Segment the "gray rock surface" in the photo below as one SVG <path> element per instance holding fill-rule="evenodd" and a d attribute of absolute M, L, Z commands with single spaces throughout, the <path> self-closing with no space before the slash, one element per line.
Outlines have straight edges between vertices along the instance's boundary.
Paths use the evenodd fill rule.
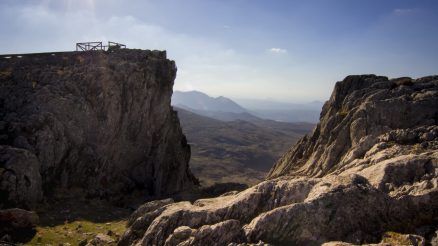
<path fill-rule="evenodd" d="M 202 245 L 207 234 L 216 239 L 210 245 L 247 245 L 261 243 L 276 245 L 319 245 L 324 243 L 340 241 L 340 245 L 384 243 L 384 234 L 391 231 L 403 234 L 413 234 L 412 239 L 421 245 L 429 232 L 415 237 L 418 228 L 434 228 L 438 218 L 438 77 L 427 77 L 414 80 L 407 78 L 389 80 L 385 77 L 364 75 L 347 77 L 344 81 L 337 83 L 330 99 L 324 106 L 320 122 L 313 133 L 303 138 L 273 167 L 267 180 L 241 192 L 209 199 L 201 199 L 194 202 L 182 202 L 167 204 L 147 213 L 136 213 L 137 221 L 142 221 L 141 226 L 130 226 L 122 238 L 123 245 Z"/>
<path fill-rule="evenodd" d="M 109 235 L 102 234 L 100 233 L 96 235 L 94 235 L 96 236 L 85 245 L 89 246 L 108 245 L 115 242 L 114 241 Z"/>
<path fill-rule="evenodd" d="M 165 52 L 155 51 L 121 49 L 111 52 L 72 52 L 32 55 L 0 59 L 0 207 L 22 206 L 27 207 L 52 194 L 81 195 L 116 198 L 118 196 L 140 190 L 146 195 L 157 196 L 177 192 L 193 185 L 196 181 L 189 169 L 190 147 L 182 133 L 176 113 L 170 106 L 172 88 L 176 73 L 175 63 L 167 59 Z"/>

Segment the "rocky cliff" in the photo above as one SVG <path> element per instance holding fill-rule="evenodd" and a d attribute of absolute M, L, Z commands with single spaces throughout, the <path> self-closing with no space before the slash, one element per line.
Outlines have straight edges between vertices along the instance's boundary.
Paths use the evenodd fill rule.
<path fill-rule="evenodd" d="M 166 52 L 122 49 L 109 52 L 102 51 L 51 53 L 4 57 L 0 57 L 0 207 L 21 206 L 29 206 L 52 194 L 86 195 L 112 198 L 129 194 L 135 190 L 143 191 L 145 195 L 153 195 L 157 196 L 176 192 L 193 185 L 195 181 L 189 170 L 190 147 L 182 133 L 176 113 L 170 105 L 173 84 L 176 74 L 175 62 L 166 59 Z"/>
<path fill-rule="evenodd" d="M 340 245 L 387 242 L 387 235 L 394 235 L 393 245 L 404 244 L 411 239 L 412 245 L 427 242 L 437 242 L 436 232 L 438 223 L 438 76 L 415 79 L 406 78 L 392 79 L 372 75 L 350 76 L 337 83 L 330 99 L 324 106 L 319 123 L 311 134 L 303 138 L 277 162 L 271 171 L 267 180 L 240 193 L 233 192 L 211 199 L 174 203 L 171 199 L 146 204 L 133 214 L 129 226 L 119 245 L 243 245 L 254 244 L 261 245 L 265 243 L 277 245 L 318 245 L 326 242 L 337 241 L 327 245 Z M 407 233 L 414 233 L 419 235 L 398 236 Z"/>
<path fill-rule="evenodd" d="M 435 127 L 438 123 L 438 93 L 436 88 L 438 77 L 427 77 L 416 80 L 408 78 L 401 78 L 389 80 L 385 76 L 350 76 L 337 83 L 330 98 L 323 107 L 321 114 L 320 122 L 312 134 L 301 139 L 270 171 L 268 178 L 274 178 L 284 175 L 318 177 L 322 177 L 328 174 L 338 174 L 343 171 L 357 165 L 356 160 L 367 159 L 364 155 L 376 144 L 383 143 L 376 152 L 391 147 L 395 142 L 407 148 L 395 151 L 394 156 L 412 153 L 411 147 L 421 147 L 420 150 L 428 150 L 429 141 L 433 139 L 436 132 Z"/>

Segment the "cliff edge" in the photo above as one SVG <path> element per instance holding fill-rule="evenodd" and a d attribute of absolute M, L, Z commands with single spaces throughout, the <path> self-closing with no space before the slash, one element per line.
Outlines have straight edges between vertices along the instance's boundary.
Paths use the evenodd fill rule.
<path fill-rule="evenodd" d="M 337 84 L 329 101 L 324 105 L 319 124 L 311 134 L 303 138 L 286 153 L 271 170 L 267 180 L 242 192 L 231 192 L 216 198 L 198 200 L 193 203 L 164 200 L 145 204 L 131 217 L 128 228 L 119 245 L 322 245 L 343 245 L 386 242 L 391 241 L 391 245 L 421 245 L 438 241 L 438 75 L 416 79 L 406 78 L 393 79 L 372 75 L 349 76 Z"/>
<path fill-rule="evenodd" d="M 121 49 L 110 52 L 99 51 L 47 53 L 5 57 L 0 57 L 0 208 L 16 206 L 30 207 L 44 198 L 56 194 L 107 197 L 117 197 L 127 195 L 134 191 L 141 191 L 146 195 L 157 196 L 173 193 L 192 186 L 196 181 L 189 169 L 190 147 L 182 133 L 176 113 L 170 105 L 173 84 L 177 69 L 174 62 L 167 59 L 165 52 L 156 51 Z"/>

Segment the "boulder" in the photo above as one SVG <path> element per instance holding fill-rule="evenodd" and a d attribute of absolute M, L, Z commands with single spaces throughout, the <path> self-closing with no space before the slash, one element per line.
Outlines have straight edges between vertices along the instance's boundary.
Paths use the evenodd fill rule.
<path fill-rule="evenodd" d="M 17 208 L 10 209 L 0 210 L 0 238 L 2 241 L 19 242 L 26 242 L 34 236 L 36 232 L 35 227 L 39 224 L 39 219 L 38 215 L 34 212 L 21 209 Z"/>
<path fill-rule="evenodd" d="M 99 233 L 87 244 L 90 245 L 106 245 L 110 243 L 112 243 L 115 241 L 108 235 L 104 235 L 106 234 Z"/>

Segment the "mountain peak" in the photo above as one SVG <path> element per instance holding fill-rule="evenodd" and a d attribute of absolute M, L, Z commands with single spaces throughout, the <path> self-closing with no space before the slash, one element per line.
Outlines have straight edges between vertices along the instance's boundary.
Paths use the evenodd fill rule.
<path fill-rule="evenodd" d="M 181 107 L 190 109 L 195 110 L 199 110 L 217 112 L 225 112 L 238 113 L 247 112 L 247 110 L 232 100 L 228 98 L 221 96 L 215 98 L 208 95 L 202 92 L 198 91 L 189 91 L 185 92 L 181 91 L 175 91 L 172 97 L 172 105 L 177 105 Z"/>

